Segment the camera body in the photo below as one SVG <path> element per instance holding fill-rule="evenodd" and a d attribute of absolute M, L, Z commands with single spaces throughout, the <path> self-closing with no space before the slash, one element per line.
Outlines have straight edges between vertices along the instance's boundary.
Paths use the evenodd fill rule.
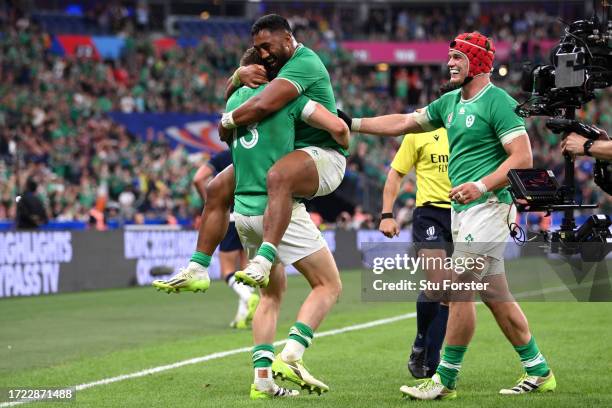
<path fill-rule="evenodd" d="M 581 20 L 570 23 L 559 43 L 551 52 L 550 65 L 533 66 L 529 63 L 524 64 L 521 84 L 523 91 L 531 93 L 531 97 L 524 103 L 517 106 L 516 113 L 522 117 L 537 116 L 550 116 L 545 125 L 555 133 L 575 132 L 596 140 L 599 136 L 597 129 L 574 120 L 576 110 L 595 98 L 595 90 L 612 86 L 612 22 L 609 16 L 611 8 L 606 5 L 606 20 L 601 24 L 596 16 L 588 20 Z M 583 260 L 603 259 L 612 248 L 612 234 L 609 229 L 612 224 L 608 215 L 592 215 L 583 226 L 576 228 L 573 210 L 598 207 L 596 205 L 577 204 L 574 200 L 574 158 L 565 155 L 565 180 L 562 186 L 556 185 L 553 172 L 542 169 L 524 173 L 512 169 L 509 174 L 512 195 L 519 211 L 564 211 L 565 215 L 559 230 L 545 236 L 551 244 L 551 251 L 568 255 L 580 254 Z M 597 160 L 594 170 L 595 183 L 609 194 L 612 194 L 612 162 Z M 582 244 L 596 244 L 597 250 L 586 253 Z M 537 191 L 538 194 L 526 195 L 530 191 Z"/>
<path fill-rule="evenodd" d="M 589 20 L 581 20 L 571 23 L 567 28 L 563 37 L 560 42 L 551 52 L 551 65 L 533 66 L 529 63 L 524 64 L 521 85 L 523 91 L 531 93 L 533 98 L 528 106 L 522 105 L 517 108 L 517 112 L 520 116 L 527 117 L 535 115 L 562 117 L 567 109 L 577 109 L 595 98 L 594 89 L 602 89 L 612 85 L 612 21 L 608 24 L 601 24 L 596 17 Z"/>

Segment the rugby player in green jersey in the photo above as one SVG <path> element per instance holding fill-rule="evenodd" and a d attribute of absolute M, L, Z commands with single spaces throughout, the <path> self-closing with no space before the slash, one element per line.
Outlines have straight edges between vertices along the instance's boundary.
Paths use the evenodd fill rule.
<path fill-rule="evenodd" d="M 291 212 L 291 220 L 278 245 L 277 255 L 282 264 L 293 264 L 311 285 L 312 291 L 301 307 L 284 349 L 275 358 L 273 345 L 281 300 L 285 285 L 285 276 L 281 267 L 272 266 L 271 275 L 263 285 L 261 300 L 253 318 L 253 335 L 255 345 L 253 349 L 254 380 L 250 395 L 252 399 L 294 396 L 299 392 L 276 386 L 273 375 L 289 380 L 309 390 L 320 393 L 328 391 L 329 387 L 312 376 L 304 366 L 302 359 L 305 349 L 311 345 L 314 333 L 327 313 L 336 302 L 341 290 L 340 276 L 332 255 L 323 237 L 310 218 L 302 203 L 293 201 Z M 236 228 L 250 259 L 256 256 L 263 240 L 264 226 L 263 219 L 268 200 L 266 176 L 275 163 L 294 150 L 296 128 L 303 123 L 326 130 L 342 145 L 348 145 L 349 130 L 342 120 L 319 104 L 302 95 L 256 124 L 236 128 L 231 131 L 222 131 L 223 138 L 230 141 L 235 174 L 234 207 Z M 237 108 L 265 90 L 266 85 L 254 89 L 243 87 L 237 90 L 226 103 L 229 110 Z"/>
<path fill-rule="evenodd" d="M 278 161 L 267 175 L 267 186 L 270 199 L 264 218 L 264 240 L 258 254 L 244 270 L 236 272 L 236 279 L 242 279 L 249 284 L 260 285 L 266 279 L 275 255 L 276 248 L 289 222 L 291 211 L 292 196 L 310 198 L 329 194 L 337 188 L 343 179 L 346 163 L 347 151 L 324 131 L 302 124 L 296 125 L 295 150 Z M 275 78 L 264 91 L 237 109 L 223 114 L 222 126 L 229 129 L 235 126 L 255 123 L 281 108 L 302 94 L 319 103 L 335 114 L 335 101 L 328 72 L 318 56 L 311 50 L 295 41 L 287 21 L 279 15 L 268 15 L 259 19 L 252 27 L 253 42 L 266 68 Z"/>
<path fill-rule="evenodd" d="M 290 221 L 293 197 L 311 198 L 330 194 L 340 185 L 345 173 L 347 150 L 324 130 L 313 128 L 303 123 L 297 123 L 295 130 L 295 149 L 275 163 L 267 175 L 267 188 L 270 199 L 264 218 L 264 239 L 256 257 L 252 259 L 246 269 L 235 274 L 236 279 L 252 285 L 260 286 L 267 281 L 270 269 L 275 259 L 278 245 Z M 270 77 L 275 77 L 264 90 L 239 107 L 222 115 L 222 126 L 227 129 L 259 123 L 266 117 L 277 111 L 303 94 L 335 114 L 335 100 L 328 72 L 318 56 L 311 50 L 295 41 L 287 21 L 279 15 L 268 15 L 257 20 L 252 27 L 253 42 Z M 207 196 L 212 198 L 206 202 L 200 228 L 195 261 L 206 267 L 210 262 L 210 256 L 223 237 L 227 228 L 234 181 L 233 169 L 221 173 L 208 185 Z M 187 277 L 180 276 L 171 283 L 178 291 L 209 287 L 208 277 L 191 274 Z M 240 84 L 239 76 L 248 73 L 248 68 L 243 68 L 234 75 L 234 88 Z M 246 82 L 253 82 L 242 78 Z"/>
<path fill-rule="evenodd" d="M 264 90 L 233 111 L 224 114 L 222 122 L 224 128 L 229 129 L 241 125 L 255 124 L 279 109 L 302 94 L 319 103 L 331 112 L 336 113 L 335 100 L 328 73 L 320 59 L 313 51 L 296 42 L 287 21 L 279 15 L 266 15 L 257 20 L 252 27 L 253 44 L 261 59 L 261 63 L 239 67 L 230 82 L 231 92 L 243 82 L 255 86 L 274 78 Z M 293 197 L 309 198 L 330 194 L 340 185 L 345 173 L 347 146 L 342 146 L 324 130 L 313 128 L 299 122 L 296 126 L 295 149 L 276 163 L 267 174 L 267 185 L 270 198 L 264 219 L 264 240 L 258 254 L 249 264 L 246 269 L 235 274 L 236 279 L 255 286 L 260 286 L 267 281 L 270 268 L 276 258 L 276 248 L 290 220 Z M 206 187 L 207 199 L 202 215 L 196 251 L 189 266 L 170 280 L 156 282 L 157 286 L 169 291 L 205 291 L 211 286 L 207 270 L 212 254 L 223 238 L 229 223 L 229 209 L 233 200 L 234 172 L 231 166 L 216 176 Z M 243 74 L 251 78 L 238 79 Z"/>
<path fill-rule="evenodd" d="M 429 131 L 443 126 L 447 129 L 450 149 L 448 172 L 452 187 L 449 196 L 452 201 L 451 227 L 455 246 L 454 258 L 480 257 L 486 260 L 482 268 L 453 276 L 459 280 L 477 279 L 488 283 L 499 291 L 495 297 L 492 292 L 481 292 L 481 296 L 493 314 L 499 326 L 518 354 L 525 371 L 514 387 L 500 390 L 500 394 L 507 395 L 552 391 L 556 388 L 555 378 L 532 335 L 527 320 L 520 307 L 512 298 L 508 290 L 503 261 L 503 254 L 509 233 L 508 224 L 514 221 L 516 214 L 507 186 L 507 172 L 512 169 L 532 167 L 532 153 L 524 122 L 514 111 L 517 103 L 508 93 L 492 84 L 490 78 L 495 50 L 492 41 L 478 32 L 460 34 L 450 43 L 448 66 L 450 70 L 450 82 L 462 86 L 458 90 L 445 94 L 420 111 L 410 114 L 389 115 L 373 118 L 354 119 L 346 118 L 353 131 L 382 136 L 392 136 Z M 446 337 L 446 344 L 438 369 L 431 379 L 412 387 L 404 386 L 400 390 L 413 399 L 450 399 L 456 397 L 455 385 L 464 355 L 475 330 L 476 316 L 472 293 L 456 293 L 451 302 Z"/>

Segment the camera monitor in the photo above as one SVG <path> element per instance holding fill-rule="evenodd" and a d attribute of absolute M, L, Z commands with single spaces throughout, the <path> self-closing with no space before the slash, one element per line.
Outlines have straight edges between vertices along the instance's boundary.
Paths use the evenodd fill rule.
<path fill-rule="evenodd" d="M 509 180 L 512 186 L 512 192 L 515 198 L 527 200 L 531 204 L 546 204 L 553 203 L 557 197 L 557 193 L 559 188 L 559 184 L 551 171 L 544 169 L 512 169 L 508 174 Z"/>

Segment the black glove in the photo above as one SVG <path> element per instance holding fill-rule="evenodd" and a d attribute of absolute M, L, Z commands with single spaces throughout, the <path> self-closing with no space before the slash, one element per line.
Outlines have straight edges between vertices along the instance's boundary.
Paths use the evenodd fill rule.
<path fill-rule="evenodd" d="M 337 109 L 338 117 L 344 121 L 347 125 L 349 129 L 351 129 L 352 123 L 352 118 L 340 109 Z"/>

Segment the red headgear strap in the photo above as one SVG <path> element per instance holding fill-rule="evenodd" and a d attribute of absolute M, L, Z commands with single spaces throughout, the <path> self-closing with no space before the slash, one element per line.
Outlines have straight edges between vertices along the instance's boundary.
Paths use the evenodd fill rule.
<path fill-rule="evenodd" d="M 483 35 L 477 32 L 464 33 L 457 36 L 450 44 L 450 49 L 457 50 L 466 56 L 469 62 L 469 68 L 468 77 L 474 77 L 479 74 L 490 73 L 493 67 L 495 48 L 492 41 Z"/>

